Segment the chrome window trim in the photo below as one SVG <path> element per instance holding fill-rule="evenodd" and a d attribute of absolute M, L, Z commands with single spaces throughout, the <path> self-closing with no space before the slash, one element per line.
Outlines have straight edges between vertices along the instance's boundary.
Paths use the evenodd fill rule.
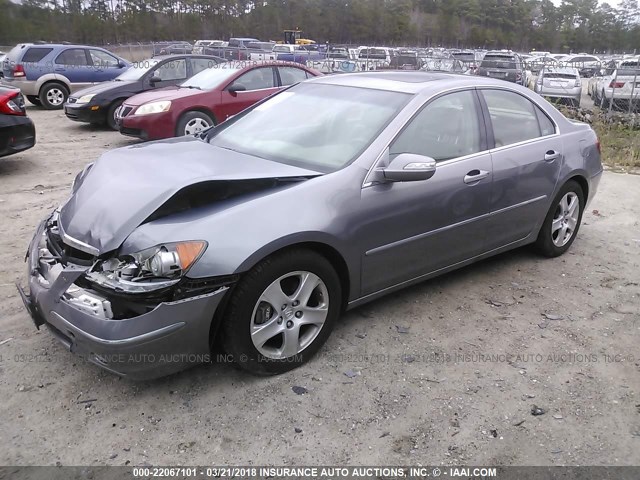
<path fill-rule="evenodd" d="M 414 119 L 418 113 L 423 108 L 436 97 L 460 91 L 474 90 L 478 89 L 475 86 L 468 86 L 457 87 L 444 90 L 433 94 L 426 99 L 417 107 L 413 111 L 410 118 L 396 129 L 393 133 L 392 138 L 385 146 L 376 158 L 368 170 L 367 174 L 366 174 L 361 188 L 366 188 L 374 185 L 374 181 L 368 181 L 374 170 L 378 165 L 390 147 L 391 143 L 395 140 L 408 123 Z M 473 156 L 488 152 L 489 150 L 472 154 L 465 157 L 460 157 L 443 162 L 439 162 L 439 164 L 443 164 L 452 160 L 461 160 L 467 157 Z"/>
<path fill-rule="evenodd" d="M 365 177 L 361 188 L 366 188 L 374 185 L 374 182 L 369 180 L 374 170 L 379 164 L 385 154 L 402 129 L 414 118 L 418 111 L 431 101 L 438 96 L 465 90 L 503 90 L 518 94 L 534 104 L 554 125 L 555 132 L 554 134 L 542 136 L 503 146 L 485 150 L 464 156 L 444 161 L 438 162 L 437 166 L 442 166 L 458 162 L 489 153 L 498 152 L 508 148 L 517 147 L 543 140 L 561 136 L 560 127 L 554 118 L 547 113 L 543 107 L 538 104 L 535 100 L 508 86 L 496 85 L 481 85 L 483 86 L 463 87 L 458 87 L 441 91 L 428 97 L 415 111 L 409 120 L 397 128 L 393 134 L 393 138 L 386 145 L 370 167 Z"/>

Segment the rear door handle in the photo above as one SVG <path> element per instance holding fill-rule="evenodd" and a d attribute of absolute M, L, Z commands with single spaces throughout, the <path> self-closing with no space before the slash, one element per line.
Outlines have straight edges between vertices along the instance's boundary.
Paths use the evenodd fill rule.
<path fill-rule="evenodd" d="M 490 175 L 489 171 L 476 169 L 469 172 L 465 176 L 463 180 L 465 184 L 474 184 L 486 178 Z"/>
<path fill-rule="evenodd" d="M 548 150 L 545 154 L 544 159 L 545 161 L 550 163 L 554 161 L 559 158 L 561 154 L 560 153 L 555 151 L 556 150 Z"/>

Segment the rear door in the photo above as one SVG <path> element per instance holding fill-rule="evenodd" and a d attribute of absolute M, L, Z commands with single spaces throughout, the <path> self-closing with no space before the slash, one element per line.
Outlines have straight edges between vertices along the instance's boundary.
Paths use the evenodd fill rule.
<path fill-rule="evenodd" d="M 70 82 L 73 90 L 77 90 L 91 85 L 94 81 L 95 75 L 87 49 L 81 48 L 68 48 L 59 53 L 54 61 L 54 73 L 65 76 Z"/>
<path fill-rule="evenodd" d="M 270 66 L 266 67 L 257 67 L 247 71 L 242 74 L 230 83 L 221 93 L 221 101 L 220 105 L 217 109 L 216 116 L 220 122 L 225 120 L 231 116 L 236 114 L 278 90 L 275 68 Z M 245 90 L 230 93 L 229 88 L 234 86 L 243 86 Z"/>
<path fill-rule="evenodd" d="M 486 117 L 491 120 L 488 125 L 493 174 L 493 181 L 490 200 L 491 217 L 486 234 L 488 250 L 493 250 L 525 238 L 531 234 L 538 221 L 545 215 L 557 182 L 563 158 L 562 153 L 562 141 L 552 120 L 535 104 L 524 95 L 507 89 L 481 88 L 480 92 Z"/>

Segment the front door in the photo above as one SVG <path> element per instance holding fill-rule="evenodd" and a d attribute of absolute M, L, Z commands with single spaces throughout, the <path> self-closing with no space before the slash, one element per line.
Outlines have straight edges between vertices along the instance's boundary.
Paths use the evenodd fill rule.
<path fill-rule="evenodd" d="M 229 86 L 221 93 L 221 103 L 216 112 L 216 117 L 221 122 L 245 109 L 270 95 L 278 90 L 274 68 L 272 67 L 257 67 L 246 72 L 231 82 Z M 233 92 L 228 91 L 229 88 L 234 86 L 243 86 L 244 90 Z"/>
<path fill-rule="evenodd" d="M 429 180 L 414 182 L 380 183 L 365 187 L 362 192 L 362 202 L 371 218 L 361 231 L 362 244 L 366 246 L 362 254 L 362 294 L 366 295 L 447 267 L 481 254 L 484 250 L 484 235 L 488 220 L 492 175 L 491 157 L 487 150 L 485 125 L 482 120 L 477 93 L 472 89 L 443 95 L 431 101 L 408 123 L 391 144 L 389 150 L 390 159 L 401 153 L 413 153 L 433 158 L 437 161 L 436 173 Z"/>

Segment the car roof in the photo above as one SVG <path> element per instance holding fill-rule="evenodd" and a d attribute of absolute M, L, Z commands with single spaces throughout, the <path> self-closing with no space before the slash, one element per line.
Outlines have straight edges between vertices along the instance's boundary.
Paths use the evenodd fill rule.
<path fill-rule="evenodd" d="M 222 57 L 212 55 L 202 54 L 167 54 L 163 55 L 156 55 L 151 59 L 159 61 L 173 58 L 212 58 L 221 59 Z"/>
<path fill-rule="evenodd" d="M 502 80 L 453 73 L 410 71 L 373 71 L 371 72 L 347 73 L 336 75 L 329 75 L 307 80 L 308 82 L 383 90 L 394 91 L 411 94 L 463 87 L 486 86 L 510 86 Z"/>

